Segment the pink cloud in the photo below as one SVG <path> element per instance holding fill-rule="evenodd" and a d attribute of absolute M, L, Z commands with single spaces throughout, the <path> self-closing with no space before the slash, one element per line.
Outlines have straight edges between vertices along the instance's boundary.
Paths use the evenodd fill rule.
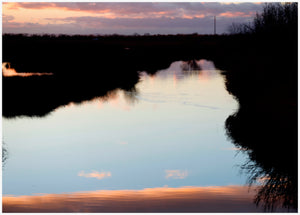
<path fill-rule="evenodd" d="M 38 2 L 40 3 L 26 2 L 21 3 L 19 2 L 5 2 L 2 4 L 6 6 L 10 9 L 12 9 L 16 10 L 20 8 L 33 9 L 43 9 L 48 8 L 55 7 L 55 3 L 46 3 Z"/>
<path fill-rule="evenodd" d="M 80 3 L 74 2 L 64 3 L 60 2 L 56 3 L 37 2 L 39 3 L 27 2 L 11 2 L 9 3 L 5 3 L 9 9 L 17 9 L 21 8 L 28 9 L 56 9 L 72 11 L 79 11 L 84 12 L 95 13 L 101 16 L 101 13 L 110 13 L 114 14 L 118 17 L 122 17 L 126 16 L 131 17 L 135 15 L 141 15 L 141 17 L 160 17 L 164 16 L 169 17 L 173 17 L 191 16 L 193 17 L 218 15 L 225 14 L 229 14 L 238 16 L 242 14 L 246 13 L 250 11 L 255 12 L 260 9 L 260 5 L 252 3 L 231 4 L 227 4 L 208 2 L 204 3 L 198 2 L 188 3 L 190 2 L 180 3 L 164 3 L 160 2 L 154 3 L 148 2 L 130 3 L 126 2 L 122 3 L 103 2 L 91 3 L 93 2 Z"/>
<path fill-rule="evenodd" d="M 183 179 L 187 177 L 188 176 L 188 172 L 187 171 L 179 170 L 165 170 L 166 175 L 165 178 L 167 179 L 171 178 L 172 179 Z"/>
<path fill-rule="evenodd" d="M 94 170 L 90 173 L 85 173 L 84 171 L 80 171 L 78 174 L 78 176 L 89 178 L 95 178 L 100 180 L 104 178 L 111 177 L 111 172 L 99 172 Z"/>
<path fill-rule="evenodd" d="M 251 17 L 256 13 L 252 12 L 247 12 L 249 13 L 241 12 L 226 12 L 219 14 L 219 16 L 224 17 Z"/>

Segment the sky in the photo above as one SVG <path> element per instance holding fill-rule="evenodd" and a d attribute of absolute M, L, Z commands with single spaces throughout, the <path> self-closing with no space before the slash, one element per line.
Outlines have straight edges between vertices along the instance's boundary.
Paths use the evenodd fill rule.
<path fill-rule="evenodd" d="M 87 2 L 83 3 L 79 2 L 4 2 L 2 5 L 2 33 L 55 34 L 98 34 L 102 35 L 113 34 L 122 34 L 126 35 L 141 34 L 188 34 L 192 33 L 205 34 L 213 34 L 214 30 L 214 16 L 216 16 L 217 24 L 216 29 L 218 34 L 228 33 L 229 26 L 233 23 L 247 23 L 252 21 L 257 12 L 261 12 L 263 5 L 257 2 L 241 2 L 237 3 L 223 2 L 126 2 L 117 3 L 113 2 Z"/>

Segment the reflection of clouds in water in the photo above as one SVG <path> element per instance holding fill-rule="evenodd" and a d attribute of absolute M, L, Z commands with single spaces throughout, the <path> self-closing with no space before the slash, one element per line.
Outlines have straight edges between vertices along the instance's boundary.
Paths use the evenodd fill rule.
<path fill-rule="evenodd" d="M 257 208 L 252 201 L 254 194 L 252 190 L 249 191 L 247 186 L 221 186 L 219 187 L 185 187 L 173 188 L 165 187 L 151 188 L 140 190 L 102 190 L 98 191 L 82 192 L 63 194 L 45 194 L 37 196 L 3 196 L 3 210 L 6 212 L 257 212 L 262 211 L 261 208 Z"/>
<path fill-rule="evenodd" d="M 224 107 L 220 108 L 220 105 L 209 101 L 212 99 L 203 99 L 205 98 L 213 96 L 219 93 L 219 84 L 223 85 L 223 78 L 220 82 L 220 71 L 216 70 L 213 62 L 202 59 L 201 60 L 185 61 L 178 61 L 171 63 L 168 69 L 158 71 L 155 75 L 149 75 L 145 72 L 141 72 L 140 81 L 138 85 L 132 89 L 127 91 L 120 89 L 113 90 L 109 92 L 104 96 L 95 98 L 88 101 L 81 102 L 81 104 L 87 104 L 94 103 L 97 108 L 101 109 L 108 105 L 111 107 L 126 111 L 130 111 L 134 105 L 140 101 L 158 104 L 176 104 L 198 108 L 204 109 L 219 110 L 224 109 Z M 189 72 L 182 70 L 182 66 L 188 62 L 193 62 L 191 64 L 197 64 L 199 70 L 195 77 L 195 71 Z M 215 85 L 212 92 L 212 87 L 206 88 L 211 85 Z M 67 107 L 73 105 L 71 102 Z M 138 92 L 141 88 L 142 93 Z"/>
<path fill-rule="evenodd" d="M 166 69 L 157 71 L 156 75 L 151 76 L 151 81 L 155 81 L 156 77 L 162 79 L 166 79 L 170 77 L 171 74 L 174 80 L 175 81 L 183 79 L 192 75 L 198 75 L 200 80 L 204 80 L 212 78 L 217 75 L 219 74 L 219 72 L 215 67 L 213 62 L 202 59 L 201 60 L 187 61 L 178 61 L 171 63 L 171 65 Z M 142 81 L 145 76 L 149 76 L 147 74 L 143 72 L 142 75 Z"/>
<path fill-rule="evenodd" d="M 94 170 L 90 173 L 85 173 L 84 171 L 80 171 L 78 174 L 78 176 L 89 178 L 95 178 L 100 180 L 104 178 L 111 177 L 111 172 L 99 172 Z"/>
<path fill-rule="evenodd" d="M 165 170 L 166 175 L 165 176 L 166 179 L 183 179 L 187 177 L 188 176 L 188 172 L 185 170 L 186 171 L 180 170 Z"/>
<path fill-rule="evenodd" d="M 218 110 L 226 110 L 224 109 L 232 110 L 231 101 L 232 103 L 232 97 L 224 89 L 224 80 L 220 71 L 216 69 L 213 62 L 202 59 L 201 60 L 181 61 L 172 62 L 168 69 L 158 71 L 155 75 L 151 76 L 144 72 L 141 73 L 141 82 L 137 85 L 143 89 L 143 93 L 138 95 L 138 99 L 147 102 L 161 104 L 168 104 L 186 106 L 203 109 Z M 183 67 L 186 67 L 187 71 L 183 71 Z M 228 104 L 228 107 L 223 105 L 224 103 Z M 191 70 L 187 69 L 191 66 Z"/>
<path fill-rule="evenodd" d="M 138 92 L 136 89 L 132 89 L 131 91 L 120 90 L 118 89 L 107 93 L 107 95 L 103 97 L 97 98 L 91 101 L 94 102 L 96 99 L 98 108 L 102 108 L 104 103 L 108 104 L 113 107 L 127 111 L 130 111 L 132 106 L 136 103 L 138 102 Z"/>
<path fill-rule="evenodd" d="M 102 107 L 102 103 L 106 103 L 113 107 L 127 111 L 129 111 L 131 110 L 131 106 L 135 104 L 137 101 L 136 93 L 134 92 L 125 91 L 121 90 L 115 90 L 115 91 L 106 97 L 102 98 L 99 98 L 98 101 L 101 106 L 99 107 Z"/>
<path fill-rule="evenodd" d="M 126 111 L 130 111 L 132 106 L 138 102 L 138 91 L 135 89 L 130 90 L 132 91 L 127 91 L 119 89 L 115 90 L 109 91 L 105 96 L 97 97 L 96 98 L 78 103 L 70 102 L 69 104 L 62 106 L 65 108 L 69 108 L 77 106 L 86 105 L 91 104 L 91 103 L 95 104 L 98 109 L 102 109 L 106 103 L 112 107 Z M 58 107 L 55 111 L 59 110 L 62 107 Z"/>
<path fill-rule="evenodd" d="M 38 76 L 48 75 L 52 75 L 52 73 L 17 73 L 16 70 L 10 67 L 10 63 L 6 62 L 3 62 L 2 65 L 2 73 L 4 77 L 21 76 L 21 77 Z"/>

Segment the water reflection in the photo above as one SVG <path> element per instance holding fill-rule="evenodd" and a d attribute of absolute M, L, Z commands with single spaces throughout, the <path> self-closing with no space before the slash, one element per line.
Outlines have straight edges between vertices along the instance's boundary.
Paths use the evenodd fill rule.
<path fill-rule="evenodd" d="M 53 73 L 21 73 L 15 72 L 17 71 L 13 68 L 11 68 L 11 64 L 9 62 L 5 62 L 3 63 L 2 64 L 2 73 L 4 77 L 20 76 L 21 77 L 38 76 L 49 75 L 53 75 Z"/>
<path fill-rule="evenodd" d="M 21 197 L 7 196 L 3 196 L 3 208 L 4 212 L 212 212 L 261 212 L 261 208 L 257 208 L 250 202 L 253 197 L 253 192 L 249 193 L 247 187 L 239 186 L 226 186 L 222 187 L 189 187 L 171 188 L 165 187 L 151 188 L 140 190 L 117 190 L 113 191 L 107 190 L 59 194 L 44 194 L 37 196 L 19 196 Z"/>
<path fill-rule="evenodd" d="M 139 98 L 139 92 L 137 88 L 133 87 L 132 89 L 128 90 L 114 89 L 116 90 L 108 91 L 105 95 L 98 97 L 89 100 L 76 103 L 72 102 L 66 105 L 60 106 L 54 110 L 55 111 L 53 112 L 61 110 L 59 109 L 70 108 L 76 106 L 84 105 L 89 104 L 96 104 L 99 109 L 101 109 L 105 104 L 109 104 L 110 106 L 120 108 L 124 110 L 130 110 L 131 106 L 134 106 L 139 101 L 138 96 Z"/>
<path fill-rule="evenodd" d="M 75 103 L 77 104 L 94 99 L 94 98 L 101 97 L 105 100 L 105 98 L 111 96 L 114 90 L 121 89 L 130 92 L 127 96 L 128 100 L 130 100 L 130 93 L 135 94 L 135 90 L 134 85 L 139 81 L 139 75 L 136 73 L 125 78 L 126 70 L 124 74 L 117 78 L 107 77 L 106 75 L 97 77 L 100 79 L 89 77 L 63 77 L 52 75 L 54 76 L 33 76 L 23 77 L 17 76 L 7 77 L 3 77 L 3 116 L 9 118 L 24 116 L 35 117 L 44 117 L 60 106 L 65 106 L 71 103 Z"/>
<path fill-rule="evenodd" d="M 16 195 L 16 197 L 6 196 L 4 202 L 5 211 L 30 211 L 37 201 L 43 201 L 46 205 L 39 205 L 37 210 L 68 211 L 127 211 L 119 202 L 128 200 L 128 210 L 151 211 L 258 211 L 250 200 L 254 196 L 248 193 L 246 187 L 231 188 L 229 184 L 243 184 L 244 178 L 238 177 L 234 169 L 234 151 L 226 149 L 231 147 L 223 131 L 223 123 L 227 116 L 236 109 L 236 103 L 225 89 L 223 79 L 214 67 L 212 62 L 202 60 L 196 61 L 201 68 L 198 74 L 188 73 L 182 70 L 183 61 L 175 61 L 165 70 L 159 70 L 152 76 L 140 71 L 139 81 L 131 91 L 126 91 L 117 89 L 107 92 L 105 96 L 94 98 L 88 101 L 73 102 L 55 109 L 50 116 L 41 118 L 4 119 L 4 133 L 13 155 L 7 164 L 7 169 L 4 173 L 4 195 Z M 100 197 L 92 199 L 91 192 L 82 192 L 84 199 L 77 195 L 77 191 L 102 190 L 109 190 L 109 197 L 116 193 L 122 194 L 122 199 L 112 199 L 102 207 L 98 200 L 106 200 L 99 191 L 94 194 Z M 48 195 L 39 196 L 35 193 L 53 193 Z M 146 208 L 145 204 L 157 203 Z M 121 207 L 109 207 L 110 202 L 112 206 L 119 205 Z M 149 192 L 143 191 L 147 188 L 151 188 Z M 237 159 L 244 161 L 243 156 Z M 70 192 L 67 196 L 61 193 Z M 207 163 L 212 164 L 208 169 Z M 185 186 L 191 186 L 188 190 Z"/>
<path fill-rule="evenodd" d="M 284 126 L 288 126 L 287 130 L 278 124 L 278 118 L 273 118 L 271 119 L 265 115 L 267 114 L 259 115 L 255 112 L 255 116 L 251 115 L 243 109 L 240 109 L 238 113 L 229 117 L 226 121 L 226 128 L 235 145 L 240 148 L 243 148 L 243 152 L 248 154 L 249 162 L 243 165 L 242 168 L 249 176 L 249 182 L 252 183 L 260 182 L 262 186 L 257 195 L 255 201 L 257 204 L 262 203 L 269 210 L 279 206 L 297 208 L 297 143 L 294 139 L 292 129 L 293 125 L 290 127 L 287 123 L 291 123 L 284 120 Z"/>
<path fill-rule="evenodd" d="M 115 95 L 118 90 L 123 90 L 127 101 L 132 104 L 138 102 L 138 92 L 135 85 L 139 82 L 142 73 L 129 71 L 124 68 L 122 72 L 117 72 L 114 77 L 114 72 L 97 74 L 96 77 L 84 76 L 69 76 L 55 75 L 46 77 L 51 73 L 23 73 L 17 73 L 14 68 L 10 68 L 10 63 L 2 63 L 3 76 L 3 116 L 9 118 L 24 116 L 35 117 L 44 117 L 59 107 L 70 105 L 74 103 L 78 104 L 95 99 L 99 99 L 103 101 L 109 100 Z M 174 80 L 174 85 L 179 80 L 189 77 L 191 75 L 198 75 L 199 80 L 205 80 L 211 78 L 217 74 L 212 62 L 204 60 L 191 60 L 189 61 L 177 61 L 172 63 L 167 70 L 173 72 Z M 159 73 L 161 79 L 168 78 L 169 73 Z M 150 76 L 153 81 L 157 74 L 161 70 L 158 69 Z M 7 75 L 9 71 L 14 71 L 15 75 Z M 155 68 L 160 68 L 160 64 L 156 65 L 152 63 Z"/>
<path fill-rule="evenodd" d="M 8 158 L 8 151 L 7 146 L 5 142 L 2 142 L 2 166 L 3 168 Z"/>
<path fill-rule="evenodd" d="M 173 74 L 174 83 L 175 82 L 184 79 L 192 77 L 196 77 L 199 81 L 208 80 L 215 77 L 219 75 L 221 73 L 215 67 L 214 63 L 211 61 L 202 59 L 200 60 L 178 61 L 172 62 L 169 67 L 169 68 L 163 70 L 159 70 L 151 76 L 152 80 L 155 80 L 156 76 L 160 76 L 158 77 L 162 79 L 167 79 L 169 76 L 169 74 Z M 161 73 L 160 71 L 167 71 Z"/>
<path fill-rule="evenodd" d="M 249 175 L 248 183 L 253 184 L 260 184 L 261 188 L 258 191 L 254 201 L 257 205 L 262 204 L 266 210 L 273 210 L 280 207 L 292 209 L 297 209 L 298 199 L 298 170 L 297 161 L 298 155 L 297 124 L 297 84 L 295 80 L 297 77 L 297 69 L 294 64 L 287 65 L 279 64 L 270 64 L 269 68 L 251 66 L 245 67 L 242 62 L 233 68 L 229 63 L 223 66 L 227 68 L 227 72 L 224 73 L 227 90 L 234 95 L 239 102 L 239 108 L 236 113 L 228 117 L 225 124 L 228 136 L 231 138 L 235 146 L 248 155 L 249 161 L 241 166 L 245 173 Z M 281 75 L 283 70 L 288 70 L 288 75 Z M 258 65 L 263 65 L 263 62 L 257 62 Z M 252 74 L 250 77 L 244 74 Z"/>
<path fill-rule="evenodd" d="M 118 174 L 117 163 L 127 164 L 131 174 L 139 172 L 143 175 L 158 175 L 155 168 L 149 166 L 149 172 L 145 168 L 150 160 L 156 165 L 161 165 L 162 178 L 175 186 L 183 186 L 185 180 L 195 184 L 191 179 L 203 182 L 203 175 L 208 175 L 206 162 L 212 164 L 219 162 L 212 158 L 200 159 L 209 147 L 221 148 L 218 144 L 224 141 L 218 131 L 210 129 L 234 109 L 231 98 L 223 88 L 223 82 L 212 62 L 204 60 L 191 60 L 187 61 L 175 61 L 165 70 L 157 70 L 151 75 L 146 72 L 138 72 L 122 81 L 112 75 L 109 79 L 95 80 L 88 78 L 90 85 L 85 84 L 83 88 L 78 87 L 82 80 L 70 78 L 68 82 L 62 77 L 29 77 L 25 79 L 21 77 L 4 77 L 4 102 L 3 113 L 5 117 L 26 116 L 44 116 L 54 110 L 57 115 L 72 109 L 77 103 L 84 107 L 92 104 L 104 109 L 105 103 L 128 110 L 133 106 L 148 104 L 146 109 L 136 109 L 140 115 L 128 116 L 109 112 L 109 120 L 104 122 L 105 116 L 91 109 L 83 110 L 93 116 L 82 122 L 93 126 L 71 132 L 63 135 L 72 137 L 63 139 L 58 145 L 59 151 L 70 152 L 70 147 L 63 148 L 65 143 L 68 147 L 70 139 L 76 139 L 71 148 L 80 149 L 73 154 L 83 156 L 88 164 L 75 172 L 80 179 L 95 179 L 104 183 L 103 187 L 112 186 L 106 179 L 120 178 L 131 175 L 126 173 Z M 61 212 L 80 211 L 88 212 L 139 211 L 153 211 L 226 212 L 238 212 L 261 211 L 260 207 L 250 204 L 254 198 L 257 204 L 262 202 L 266 209 L 271 209 L 278 205 L 297 208 L 297 143 L 294 100 L 284 100 L 284 96 L 290 94 L 274 87 L 253 83 L 258 88 L 253 92 L 246 77 L 229 69 L 224 74 L 227 90 L 235 96 L 239 103 L 239 110 L 227 118 L 226 123 L 227 134 L 233 141 L 235 148 L 246 154 L 250 161 L 241 167 L 249 174 L 249 183 L 253 184 L 258 191 L 255 196 L 244 187 L 228 187 L 208 188 L 156 188 L 138 191 L 108 191 L 107 196 L 103 197 L 103 191 L 96 192 L 64 194 L 52 194 L 40 196 L 4 197 L 4 211 L 36 212 L 41 211 Z M 214 151 L 214 155 L 222 160 L 222 164 L 218 163 L 215 173 L 217 177 L 210 177 L 208 184 L 221 182 L 217 180 L 228 175 L 229 170 L 219 166 L 227 162 L 222 156 L 226 155 L 225 151 L 218 154 Z M 111 168 L 116 171 L 88 170 L 94 163 L 103 165 L 108 162 L 113 164 Z M 160 113 L 146 116 L 149 103 L 155 111 L 159 105 L 166 104 Z M 144 183 L 144 187 L 150 179 L 134 177 L 129 179 L 135 184 Z M 129 148 L 117 149 L 109 145 L 114 141 Z M 60 161 L 66 162 L 67 155 L 55 152 Z M 88 139 L 92 149 L 86 149 L 82 143 Z M 56 131 L 53 127 L 50 135 L 43 131 L 50 140 Z M 65 176 L 64 181 L 77 181 L 73 177 Z M 26 90 L 22 92 L 14 87 L 16 83 Z M 35 204 L 43 200 L 43 206 L 36 209 Z M 31 93 L 38 88 L 42 90 L 41 94 Z M 158 187 L 163 185 L 155 182 L 150 186 Z M 83 165 L 72 160 L 72 166 Z M 124 180 L 116 182 L 129 186 Z M 147 126 L 141 124 L 142 120 L 147 120 Z M 107 157 L 103 151 L 116 157 Z M 149 202 L 149 207 L 145 207 L 144 201 Z M 98 184 L 88 188 L 95 190 Z M 65 192 L 61 188 L 56 193 Z M 64 127 L 66 131 L 74 128 Z M 141 139 L 136 136 L 150 137 Z M 112 131 L 108 129 L 109 125 L 113 127 Z M 210 146 L 201 146 L 202 142 Z M 51 149 L 56 144 L 51 142 Z M 282 145 L 287 142 L 288 148 Z M 100 205 L 99 200 L 106 202 Z M 121 121 L 113 121 L 116 117 Z M 140 152 L 132 154 L 136 149 Z M 171 167 L 170 163 L 178 164 Z M 174 122 L 180 122 L 181 127 Z M 43 147 L 40 153 L 45 153 Z M 37 140 L 28 138 L 33 142 Z M 33 144 L 33 149 L 38 146 Z M 261 187 L 256 187 L 259 182 Z M 200 135 L 204 139 L 198 139 Z M 72 186 L 71 190 L 78 186 Z M 231 162 L 228 166 L 233 167 Z M 80 133 L 79 137 L 74 135 Z"/>
<path fill-rule="evenodd" d="M 182 70 L 182 71 L 187 72 L 196 71 L 200 71 L 201 69 L 200 65 L 195 61 L 197 60 L 188 60 L 190 61 L 183 62 L 181 66 Z"/>

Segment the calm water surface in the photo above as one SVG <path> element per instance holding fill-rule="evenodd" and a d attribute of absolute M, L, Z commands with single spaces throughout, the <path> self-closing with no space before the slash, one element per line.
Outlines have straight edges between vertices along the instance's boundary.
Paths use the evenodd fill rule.
<path fill-rule="evenodd" d="M 204 60 L 196 61 L 202 70 L 192 70 L 183 61 L 173 62 L 168 69 L 162 70 L 153 76 L 142 73 L 141 80 L 136 86 L 136 90 L 129 92 L 118 90 L 112 92 L 105 98 L 99 98 L 79 104 L 70 103 L 66 106 L 58 108 L 49 115 L 42 118 L 21 117 L 12 119 L 3 118 L 3 139 L 9 154 L 3 169 L 3 197 L 24 195 L 29 196 L 56 194 L 59 199 L 64 192 L 70 195 L 77 193 L 95 195 L 101 195 L 95 191 L 108 192 L 112 195 L 123 196 L 127 201 L 139 198 L 135 192 L 146 192 L 139 195 L 161 199 L 168 196 L 165 192 L 186 198 L 185 196 L 201 195 L 206 197 L 194 197 L 201 202 L 219 198 L 240 201 L 244 196 L 250 206 L 253 196 L 243 187 L 246 182 L 247 176 L 240 173 L 239 165 L 245 163 L 247 159 L 243 153 L 238 153 L 226 135 L 224 122 L 228 116 L 237 110 L 238 104 L 230 94 L 226 91 L 223 78 L 212 62 Z M 227 211 L 226 206 L 223 205 L 221 211 Z M 99 202 L 95 204 L 99 207 Z"/>

